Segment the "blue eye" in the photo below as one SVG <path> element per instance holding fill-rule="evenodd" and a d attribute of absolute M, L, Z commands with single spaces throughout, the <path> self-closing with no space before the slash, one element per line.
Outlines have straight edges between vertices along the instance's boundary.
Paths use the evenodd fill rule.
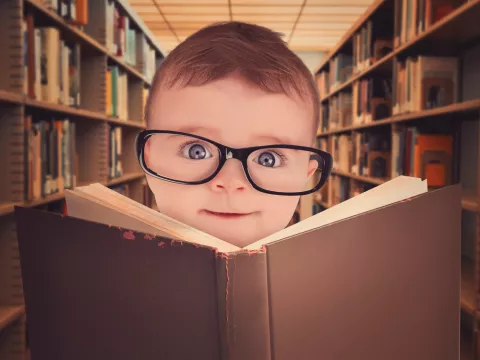
<path fill-rule="evenodd" d="M 272 151 L 263 151 L 254 161 L 256 162 L 262 166 L 267 167 L 276 167 L 282 165 L 283 155 L 277 153 Z"/>
<path fill-rule="evenodd" d="M 182 148 L 183 152 L 181 153 L 186 157 L 190 159 L 199 160 L 211 157 L 212 156 L 206 147 L 202 145 L 197 142 L 198 143 L 193 143 L 184 145 Z"/>

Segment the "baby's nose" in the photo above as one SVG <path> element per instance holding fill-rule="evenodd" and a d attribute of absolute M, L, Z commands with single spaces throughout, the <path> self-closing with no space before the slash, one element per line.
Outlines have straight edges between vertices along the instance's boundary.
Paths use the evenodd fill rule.
<path fill-rule="evenodd" d="M 235 159 L 228 159 L 225 163 L 221 170 L 211 182 L 212 190 L 217 191 L 244 191 L 249 185 L 248 180 L 244 172 L 243 167 L 240 161 Z"/>

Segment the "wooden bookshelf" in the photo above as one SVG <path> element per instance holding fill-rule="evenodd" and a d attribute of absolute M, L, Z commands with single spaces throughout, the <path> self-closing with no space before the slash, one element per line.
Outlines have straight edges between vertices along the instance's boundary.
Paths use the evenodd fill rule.
<path fill-rule="evenodd" d="M 7 327 L 8 326 L 22 316 L 25 312 L 25 307 L 23 306 L 3 306 L 1 307 L 0 308 L 0 330 Z"/>
<path fill-rule="evenodd" d="M 89 46 L 93 50 L 95 50 L 105 55 L 131 74 L 142 80 L 147 84 L 150 85 L 150 80 L 145 77 L 138 71 L 117 56 L 113 55 L 103 46 L 96 40 L 82 31 L 70 25 L 61 17 L 57 14 L 51 11 L 38 0 L 24 0 L 27 7 L 29 6 L 45 18 L 46 18 L 53 24 L 61 28 L 70 39 Z M 148 40 L 153 41 L 154 37 L 150 36 Z M 118 5 L 123 7 L 123 2 L 119 2 Z M 155 43 L 155 47 L 159 50 L 159 46 Z"/>
<path fill-rule="evenodd" d="M 461 359 L 480 359 L 480 211 L 479 207 L 480 179 L 480 93 L 477 89 L 480 82 L 478 67 L 480 60 L 480 28 L 477 23 L 480 18 L 480 0 L 471 0 L 458 3 L 443 16 L 428 22 L 421 9 L 415 16 L 402 19 L 402 5 L 408 4 L 409 0 L 380 0 L 374 2 L 323 60 L 314 72 L 320 95 L 320 127 L 317 135 L 318 147 L 331 152 L 335 149 L 340 152 L 334 156 L 335 164 L 332 174 L 324 189 L 313 195 L 312 213 L 331 207 L 340 198 L 344 201 L 365 186 L 377 186 L 398 175 L 398 144 L 394 144 L 402 135 L 401 131 L 416 128 L 419 133 L 438 132 L 452 137 L 452 154 L 449 167 L 452 183 L 462 183 L 462 242 L 460 310 L 462 315 L 461 334 Z M 421 92 L 412 85 L 407 87 L 408 76 L 414 76 L 406 71 L 423 71 L 418 67 L 408 69 L 407 60 L 413 58 L 412 67 L 417 56 L 434 57 L 455 57 L 458 61 L 458 76 L 453 84 L 458 84 L 453 102 L 417 110 L 414 96 Z M 373 176 L 367 162 L 358 163 L 357 152 L 362 151 L 360 156 L 370 156 L 368 141 L 363 145 L 351 145 L 363 134 L 372 134 L 380 139 L 388 139 L 390 147 L 384 153 L 386 177 Z M 391 83 L 391 91 L 384 93 L 390 96 L 384 104 L 390 111 L 377 119 L 363 115 L 373 115 L 373 110 L 359 101 L 371 101 L 373 88 L 368 88 L 367 100 L 361 99 L 363 82 L 371 86 L 375 78 L 383 79 L 383 85 Z M 385 52 L 374 55 L 374 34 L 381 40 L 386 37 L 391 41 Z M 397 77 L 399 66 L 405 66 L 405 78 Z M 412 24 L 411 33 L 405 25 L 410 24 L 408 19 L 421 20 Z M 363 171 L 353 171 L 351 165 L 363 166 Z M 402 81 L 400 89 L 410 89 L 400 94 L 396 84 Z M 349 145 L 347 150 L 339 150 L 346 140 Z M 416 4 L 431 0 L 417 0 Z M 402 109 L 402 100 L 408 105 Z M 404 93 L 411 97 L 405 100 Z M 358 112 L 363 116 L 359 121 Z M 412 163 L 409 169 L 414 172 Z M 407 168 L 402 162 L 403 170 Z M 340 189 L 341 194 L 334 193 Z"/>
<path fill-rule="evenodd" d="M 49 8 L 40 0 L 2 0 L 0 4 L 0 41 L 3 45 L 0 54 L 0 64 L 3 70 L 0 75 L 0 209 L 0 360 L 24 360 L 27 355 L 27 324 L 15 224 L 13 213 L 15 206 L 33 207 L 49 211 L 66 212 L 64 190 L 93 183 L 101 183 L 137 201 L 153 207 L 151 194 L 145 182 L 145 176 L 133 155 L 135 135 L 145 127 L 143 116 L 145 99 L 155 70 L 166 55 L 151 32 L 125 0 L 90 0 L 86 22 L 73 23 L 65 14 Z M 135 30 L 125 42 L 121 51 L 111 35 L 113 10 L 128 20 L 128 31 Z M 37 46 L 54 40 L 58 32 L 58 42 L 51 42 L 46 54 L 45 69 L 39 67 L 42 51 Z M 55 90 L 53 97 L 48 97 L 38 81 L 44 76 L 50 85 L 49 91 Z M 42 37 L 39 28 L 52 28 L 53 38 Z M 53 61 L 52 74 L 46 76 L 42 73 Z M 40 167 L 45 175 L 39 178 L 33 164 Z M 51 53 L 58 46 L 59 57 L 55 59 Z M 23 55 L 30 45 L 36 49 Z M 43 137 L 39 140 L 35 136 L 40 130 Z M 47 150 L 50 156 L 40 155 Z M 31 37 L 24 35 L 25 28 Z M 115 82 L 108 80 L 115 75 Z M 44 143 L 48 137 L 52 143 Z M 38 149 L 33 141 L 39 141 Z M 32 189 L 42 190 L 34 194 Z M 61 142 L 55 141 L 61 135 Z M 24 70 L 27 63 L 29 71 Z"/>
<path fill-rule="evenodd" d="M 474 24 L 478 21 L 480 14 L 480 0 L 470 0 L 461 6 L 420 34 L 416 37 L 398 47 L 379 61 L 382 62 L 385 58 L 391 59 L 393 55 L 399 55 L 413 48 L 424 46 L 428 41 L 435 40 L 455 39 L 463 44 L 468 43 L 480 36 L 480 29 Z M 376 0 L 369 8 L 355 23 L 348 31 L 335 47 L 329 53 L 315 71 L 316 75 L 328 66 L 331 58 L 339 53 L 351 40 L 353 34 L 370 19 L 373 14 L 383 7 L 392 7 L 393 0 Z M 375 69 L 375 63 L 360 75 L 365 76 L 370 72 Z M 333 95 L 332 92 L 329 96 Z"/>

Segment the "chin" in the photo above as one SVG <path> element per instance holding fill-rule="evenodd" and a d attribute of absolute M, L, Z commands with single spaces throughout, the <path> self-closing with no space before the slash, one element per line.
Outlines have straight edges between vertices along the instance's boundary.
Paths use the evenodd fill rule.
<path fill-rule="evenodd" d="M 227 242 L 240 248 L 243 248 L 285 228 L 281 226 L 271 227 L 265 227 L 264 223 L 262 227 L 257 226 L 257 222 L 253 222 L 250 224 L 233 224 L 227 225 L 223 223 L 204 223 L 202 225 L 198 225 L 198 229 L 217 238 Z"/>
<path fill-rule="evenodd" d="M 215 231 L 208 233 L 222 240 L 238 247 L 243 248 L 259 240 L 263 237 L 257 234 L 253 234 L 249 232 L 230 231 L 222 229 L 215 229 Z"/>

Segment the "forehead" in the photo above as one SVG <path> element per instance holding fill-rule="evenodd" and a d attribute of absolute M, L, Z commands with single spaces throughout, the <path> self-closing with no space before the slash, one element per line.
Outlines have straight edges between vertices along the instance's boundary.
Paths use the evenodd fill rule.
<path fill-rule="evenodd" d="M 230 77 L 201 86 L 192 86 L 162 90 L 158 92 L 152 102 L 152 115 L 149 121 L 149 128 L 173 130 L 195 133 L 234 147 L 242 147 L 275 142 L 288 143 L 307 146 L 311 145 L 313 126 L 313 111 L 312 106 L 302 99 L 280 94 L 268 93 L 235 77 Z"/>

